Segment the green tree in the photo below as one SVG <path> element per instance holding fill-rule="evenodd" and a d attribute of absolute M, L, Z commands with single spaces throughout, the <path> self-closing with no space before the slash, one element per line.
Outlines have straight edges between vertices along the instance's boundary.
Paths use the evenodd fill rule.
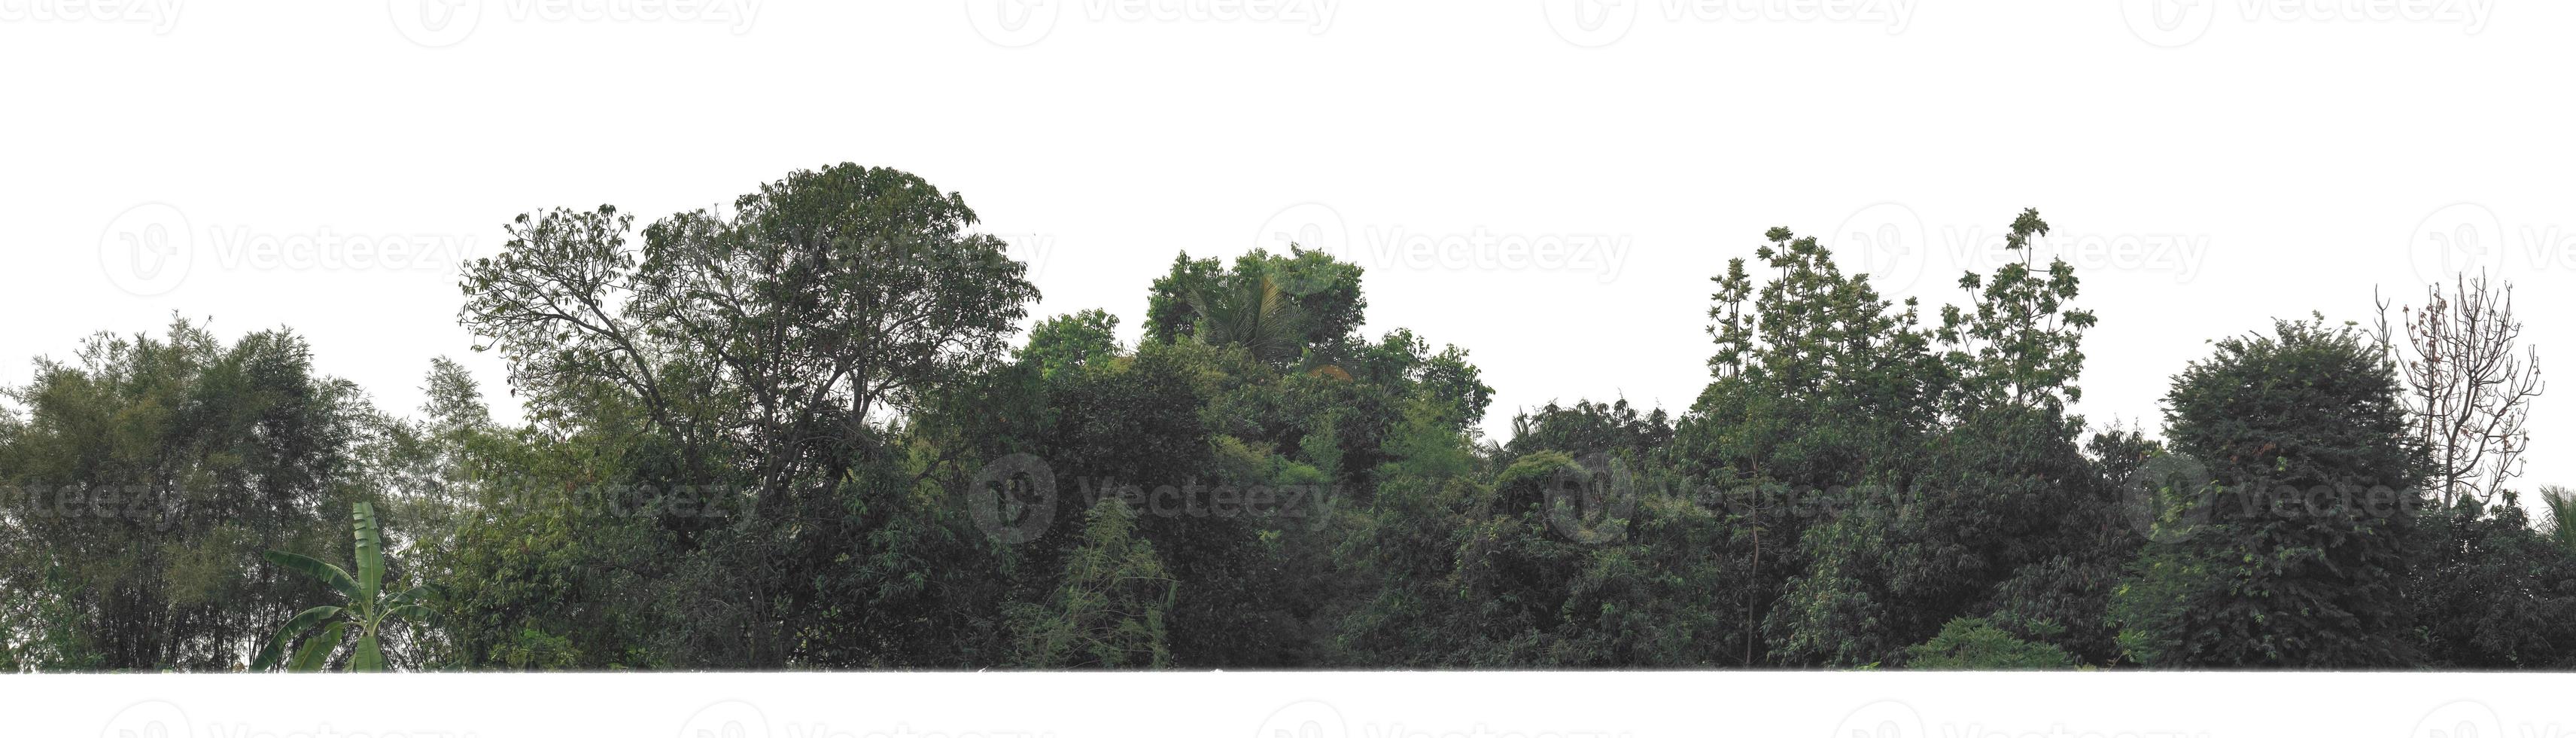
<path fill-rule="evenodd" d="M 2464 494 L 2449 506 L 2429 505 L 2417 523 L 2416 559 L 2406 591 L 2422 665 L 2445 669 L 2510 669 L 2563 668 L 2576 663 L 2576 558 L 2539 532 L 2532 529 L 2515 493 L 2506 489 L 2490 504 Z"/>
<path fill-rule="evenodd" d="M 2053 257 L 2044 274 L 2035 269 L 2039 239 L 2050 231 L 2035 209 L 2026 209 L 2011 223 L 2004 247 L 2017 258 L 1998 268 L 1990 277 L 1969 272 L 1958 283 L 1971 294 L 1968 307 L 1944 306 L 1939 337 L 1947 349 L 1943 356 L 1953 372 L 1965 379 L 1953 407 L 1984 407 L 2007 403 L 2062 414 L 2067 404 L 2082 398 L 2077 384 L 2084 358 L 2080 348 L 2082 333 L 2098 323 L 2092 312 L 2066 306 L 2078 294 L 2080 281 L 2069 264 Z"/>
<path fill-rule="evenodd" d="M 2065 414 L 2066 404 L 2080 398 L 2081 336 L 2095 318 L 2070 306 L 2080 282 L 2068 264 L 2054 258 L 2044 274 L 2033 269 L 2047 225 L 2033 209 L 2017 216 L 2003 247 L 2014 257 L 1992 275 L 1963 274 L 1969 306 L 1944 306 L 1939 330 L 1916 329 L 1912 304 L 1892 316 L 1861 279 L 1834 272 L 1821 247 L 1778 230 L 1762 255 L 1776 273 L 1750 317 L 1741 304 L 1753 291 L 1750 275 L 1736 266 L 1721 278 L 1712 331 L 1721 341 L 1715 383 L 1691 432 L 1734 442 L 1742 459 L 1726 465 L 1729 478 L 1787 477 L 1788 489 L 1819 498 L 1831 507 L 1796 530 L 1791 572 L 1764 627 L 1780 662 L 1848 666 L 1892 662 L 1957 618 L 1990 617 L 2089 655 L 2107 652 L 2108 633 L 2095 626 L 2112 571 L 2128 552 L 2116 488 L 2075 443 L 2083 421 Z M 1748 520 L 1763 530 L 1758 505 Z M 1775 427 L 1782 414 L 1801 423 Z"/>
<path fill-rule="evenodd" d="M 1179 583 L 1165 571 L 1151 544 L 1135 534 L 1136 512 L 1118 498 L 1104 498 L 1087 510 L 1081 542 L 1071 550 L 1059 585 L 1043 608 L 1033 608 L 1022 614 L 1021 655 L 1024 664 L 1044 668 L 1165 668 L 1174 663 L 1166 625 L 1178 595 Z"/>
<path fill-rule="evenodd" d="M 1279 364 L 1296 361 L 1309 349 L 1336 355 L 1347 349 L 1363 320 L 1367 302 L 1362 295 L 1361 268 L 1321 252 L 1292 247 L 1290 254 L 1277 255 L 1258 249 L 1239 256 L 1230 268 L 1214 258 L 1190 259 L 1186 253 L 1177 257 L 1169 273 L 1152 282 L 1145 333 L 1149 340 L 1167 343 L 1189 338 L 1217 345 L 1243 345 L 1262 361 Z"/>
<path fill-rule="evenodd" d="M 958 633 L 991 625 L 992 612 L 952 604 L 982 598 L 992 557 L 935 482 L 969 468 L 975 448 L 908 445 L 906 416 L 992 371 L 1036 291 L 999 239 L 970 231 L 977 219 L 961 198 L 902 171 L 843 164 L 790 174 L 738 199 L 729 214 L 703 210 L 676 214 L 644 228 L 641 252 L 625 245 L 631 219 L 612 208 L 521 215 L 504 252 L 465 270 L 463 323 L 508 360 L 514 391 L 530 405 L 543 453 L 565 453 L 558 489 L 603 490 L 585 501 L 524 521 L 523 532 L 596 561 L 612 578 L 578 588 L 556 611 L 600 610 L 650 643 L 599 644 L 615 653 L 649 648 L 649 661 L 696 667 L 852 666 L 953 664 L 979 651 Z M 641 523 L 588 527 L 602 509 L 649 511 Z M 554 578 L 566 564 L 525 563 L 531 573 Z M 508 637 L 523 626 L 504 622 L 486 632 Z M 646 586 L 617 586 L 622 575 Z"/>
<path fill-rule="evenodd" d="M 1487 489 L 1475 480 L 1483 461 L 1449 421 L 1444 409 L 1423 400 L 1409 405 L 1404 420 L 1386 441 L 1386 460 L 1370 471 L 1376 487 L 1367 508 L 1347 516 L 1347 534 L 1335 545 L 1335 557 L 1348 578 L 1358 580 L 1349 603 L 1337 611 L 1332 638 L 1332 662 L 1356 667 L 1425 668 L 1453 665 L 1457 659 L 1450 621 L 1458 612 L 1456 591 L 1450 583 L 1458 552 L 1473 522 L 1476 505 Z"/>
<path fill-rule="evenodd" d="M 255 331 L 226 344 L 201 323 L 174 319 L 162 336 L 97 334 L 83 344 L 74 361 L 37 360 L 33 382 L 0 392 L 24 411 L 0 417 L 0 487 L 12 492 L 13 511 L 0 515 L 0 609 L 22 669 L 227 671 L 246 663 L 249 644 L 294 612 L 306 590 L 281 571 L 255 565 L 259 551 L 275 547 L 321 550 L 338 542 L 315 535 L 321 511 L 343 505 L 372 483 L 360 458 L 382 421 L 353 384 L 315 373 L 306 341 L 286 330 Z"/>
<path fill-rule="evenodd" d="M 1198 291 L 1191 296 L 1191 306 L 1200 317 L 1192 335 L 1208 344 L 1239 346 L 1264 363 L 1279 364 L 1294 360 L 1304 347 L 1308 318 L 1276 275 L 1263 274 L 1234 285 Z"/>
<path fill-rule="evenodd" d="M 1822 520 L 1814 503 L 1847 490 L 1896 489 L 1937 419 L 1935 405 L 1946 385 L 1946 374 L 1910 300 L 1902 308 L 1880 297 L 1864 278 L 1843 274 L 1817 240 L 1774 227 L 1756 251 L 1761 277 L 1740 258 L 1714 279 L 1709 331 L 1717 346 L 1708 366 L 1714 378 L 1676 427 L 1671 459 L 1676 473 L 1727 498 L 1723 555 L 1738 564 L 1726 607 L 1740 623 L 1728 637 L 1731 660 L 1740 665 L 1866 664 L 1897 643 L 1850 650 L 1847 635 L 1868 624 L 1838 625 L 1851 606 L 1877 608 L 1851 589 L 1862 584 L 1827 567 L 1809 576 L 1809 558 L 1829 547 L 1828 538 L 1804 545 L 1808 528 Z M 1852 528 L 1833 535 L 1855 543 L 1868 538 Z M 1793 599 L 1792 587 L 1818 595 Z M 1869 523 L 1856 515 L 1846 527 Z"/>
<path fill-rule="evenodd" d="M 2212 482 L 2204 488 L 2168 489 L 2169 504 L 2197 523 L 2151 542 L 2112 604 L 2122 644 L 2142 664 L 2164 667 L 2370 668 L 2408 664 L 2408 622 L 2402 592 L 2408 573 L 2407 545 L 2422 495 L 2415 478 L 2424 468 L 2419 449 L 2407 442 L 2393 369 L 2379 348 L 2349 326 L 2331 328 L 2315 322 L 2276 321 L 2274 335 L 2222 338 L 2211 357 L 2190 363 L 2165 397 L 2168 440 L 2173 450 L 2206 463 Z"/>
<path fill-rule="evenodd" d="M 1657 409 L 1641 414 L 1623 398 L 1607 404 L 1581 400 L 1569 407 L 1550 401 L 1535 411 L 1518 414 L 1513 419 L 1514 436 L 1501 446 L 1503 460 L 1507 461 L 1535 451 L 1552 450 L 1578 457 L 1619 452 L 1631 458 L 1643 458 L 1671 443 L 1674 431 L 1665 411 Z"/>
<path fill-rule="evenodd" d="M 1115 336 L 1118 318 L 1100 309 L 1089 309 L 1077 313 L 1052 317 L 1039 322 L 1031 331 L 1027 344 L 1019 350 L 1018 360 L 1038 365 L 1043 377 L 1052 378 L 1092 363 L 1120 355 L 1123 351 Z"/>

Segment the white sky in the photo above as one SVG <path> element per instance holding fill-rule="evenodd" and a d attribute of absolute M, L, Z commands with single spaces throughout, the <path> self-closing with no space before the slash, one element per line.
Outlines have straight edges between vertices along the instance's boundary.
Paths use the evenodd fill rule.
<path fill-rule="evenodd" d="M 994 2 L 759 3 L 674 11 L 654 0 L 430 0 L 460 14 L 433 30 L 413 0 L 297 4 L 0 0 L 0 246 L 9 256 L 0 307 L 0 382 L 25 383 L 33 356 L 68 357 L 84 334 L 160 329 L 172 311 L 213 319 L 220 335 L 285 324 L 310 337 L 322 370 L 361 382 L 388 408 L 412 409 L 431 356 L 465 359 L 501 395 L 500 362 L 469 351 L 451 257 L 492 254 L 511 215 L 539 208 L 613 203 L 645 220 L 730 199 L 793 169 L 844 161 L 904 168 L 956 192 L 1034 258 L 1040 315 L 1104 306 L 1135 336 L 1149 283 L 1177 253 L 1230 256 L 1287 231 L 1367 266 L 1371 335 L 1399 326 L 1470 348 L 1498 394 L 1488 431 L 1503 434 L 1515 407 L 1617 395 L 1680 412 L 1705 382 L 1707 279 L 1777 224 L 1842 243 L 1846 268 L 1891 272 L 1890 292 L 1954 300 L 1959 250 L 1996 238 L 2019 208 L 2039 207 L 2085 280 L 2081 305 L 2098 312 L 2081 408 L 2098 425 L 2119 417 L 2159 424 L 2157 397 L 2209 338 L 2265 328 L 2273 315 L 2368 319 L 2374 285 L 2412 298 L 2443 255 L 2429 234 L 2467 234 L 2521 290 L 2528 339 L 2553 369 L 2576 355 L 2576 229 L 2568 129 L 2571 4 L 2322 0 L 2288 9 L 2224 0 L 2169 4 L 2167 31 L 2144 2 L 1812 3 L 1800 0 L 1286 4 L 1204 0 L 997 0 L 1037 14 L 1015 29 L 994 23 Z M 2536 405 L 2529 483 L 2576 483 L 2574 384 Z M 327 234 L 426 244 L 429 257 L 398 265 L 353 256 L 349 247 L 266 264 L 253 251 Z M 1407 239 L 1494 236 L 1458 263 L 1405 261 Z M 1505 263 L 1505 242 L 1576 243 L 1570 263 Z M 163 245 L 163 270 L 139 273 L 128 237 Z M 1885 233 L 1896 248 L 1855 247 Z"/>

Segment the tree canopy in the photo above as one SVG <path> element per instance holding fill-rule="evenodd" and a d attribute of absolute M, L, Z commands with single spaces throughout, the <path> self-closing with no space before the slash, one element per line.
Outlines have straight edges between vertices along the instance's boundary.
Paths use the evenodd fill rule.
<path fill-rule="evenodd" d="M 2509 487 L 2525 406 L 2445 405 L 2445 342 L 2310 318 L 2213 341 L 2205 355 L 2179 355 L 2157 429 L 2094 426 L 2078 414 L 2086 335 L 2099 321 L 2036 209 L 2014 213 L 1993 272 L 1961 274 L 1954 304 L 1890 299 L 1813 237 L 1770 228 L 1712 277 L 1704 367 L 1620 366 L 1625 371 L 1706 371 L 1706 385 L 1688 408 L 1643 407 L 1614 396 L 1502 409 L 1470 351 L 1403 327 L 1371 327 L 1361 266 L 1309 248 L 1176 258 L 1145 292 L 1129 338 L 1115 305 L 1033 316 L 1039 288 L 959 196 L 903 171 L 843 164 L 790 173 L 722 206 L 644 223 L 614 206 L 536 210 L 509 221 L 505 248 L 462 269 L 460 323 L 507 365 L 506 386 L 485 387 L 454 360 L 431 362 L 417 413 L 385 412 L 356 384 L 316 373 L 313 347 L 285 327 L 220 340 L 207 322 L 176 319 L 160 334 L 97 334 L 0 397 L 0 670 L 1240 669 L 1245 668 L 2576 668 L 2576 494 L 2542 487 L 2535 521 Z M 2537 366 L 2503 301 L 2462 292 L 2407 330 L 2470 330 L 2482 366 Z M 2484 456 L 2438 424 L 2465 418 L 2514 429 Z M 1493 412 L 1509 412 L 1509 438 L 1479 430 Z"/>

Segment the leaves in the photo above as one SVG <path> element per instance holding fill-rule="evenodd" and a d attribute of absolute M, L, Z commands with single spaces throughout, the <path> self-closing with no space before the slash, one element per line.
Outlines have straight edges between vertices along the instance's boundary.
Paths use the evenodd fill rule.
<path fill-rule="evenodd" d="M 1021 654 L 1027 665 L 1048 668 L 1164 668 L 1173 664 L 1166 623 L 1179 591 L 1178 583 L 1165 571 L 1151 544 L 1135 537 L 1136 511 L 1119 499 L 1105 498 L 1088 510 L 1082 542 L 1069 554 L 1062 581 L 1044 608 L 1026 609 L 1020 614 Z"/>
<path fill-rule="evenodd" d="M 2168 438 L 2173 450 L 2207 465 L 2216 493 L 2202 496 L 2197 488 L 2168 488 L 2166 506 L 2199 523 L 2182 539 L 2161 538 L 2148 544 L 2122 600 L 2113 603 L 2125 644 L 2150 666 L 2365 668 L 2408 663 L 2405 597 L 2420 491 L 2413 485 L 2421 450 L 2407 441 L 2395 374 L 2378 347 L 2349 326 L 2329 328 L 2319 321 L 2277 321 L 2272 335 L 2220 339 L 2212 356 L 2190 363 L 2167 394 Z"/>
<path fill-rule="evenodd" d="M 373 610 L 382 585 L 384 570 L 381 539 L 371 502 L 353 502 L 352 520 L 353 544 L 358 570 L 355 581 L 359 592 L 353 597 L 362 609 Z"/>
<path fill-rule="evenodd" d="M 349 670 L 354 673 L 380 672 L 385 670 L 385 662 L 378 636 L 371 632 L 360 635 L 349 663 Z"/>
<path fill-rule="evenodd" d="M 322 637 L 308 640 L 288 665 L 291 671 L 317 670 L 353 625 L 359 638 L 349 663 L 351 671 L 383 671 L 387 667 L 379 634 L 381 623 L 396 616 L 425 622 L 433 613 L 425 606 L 413 602 L 435 591 L 426 585 L 414 587 L 388 600 L 379 600 L 385 567 L 382 551 L 382 537 L 372 503 L 354 502 L 351 511 L 354 549 L 361 575 L 355 579 L 336 566 L 298 554 L 271 550 L 264 555 L 271 562 L 321 579 L 348 600 L 340 606 L 319 606 L 303 611 L 281 626 L 273 641 L 252 660 L 250 667 L 255 672 L 273 667 L 277 655 L 316 624 L 330 621 Z"/>
<path fill-rule="evenodd" d="M 2065 669 L 2074 666 L 2074 659 L 2064 651 L 2049 645 L 2027 641 L 1982 619 L 1960 618 L 1946 623 L 1937 637 L 1907 649 L 1906 667 L 1912 669 L 1969 670 L 2010 670 Z"/>
<path fill-rule="evenodd" d="M 339 645 L 345 634 L 347 621 L 329 623 L 319 637 L 307 640 L 287 666 L 289 672 L 306 673 L 320 671 L 326 664 L 330 655 Z"/>
<path fill-rule="evenodd" d="M 312 511 L 337 511 L 374 468 L 362 460 L 386 447 L 385 422 L 355 384 L 319 373 L 306 340 L 286 329 L 251 330 L 223 340 L 204 322 L 173 318 L 166 330 L 123 335 L 100 334 L 34 364 L 32 378 L 0 389 L 0 489 L 31 495 L 55 514 L 0 515 L 0 624 L 21 668 L 42 670 L 217 671 L 236 669 L 268 641 L 277 622 L 310 605 L 314 575 L 263 561 L 264 549 L 321 550 L 346 540 L 334 513 L 317 520 Z"/>
<path fill-rule="evenodd" d="M 1230 289 L 1202 289 L 1190 295 L 1190 303 L 1201 317 L 1193 335 L 1203 342 L 1213 345 L 1242 347 L 1257 360 L 1275 364 L 1290 361 L 1303 347 L 1308 321 L 1301 307 L 1291 299 L 1275 275 L 1265 273 L 1244 281 Z"/>
<path fill-rule="evenodd" d="M 343 607 L 326 605 L 314 607 L 297 614 L 279 629 L 275 637 L 248 663 L 251 671 L 264 671 L 274 667 L 279 657 L 298 638 L 324 622 L 340 615 L 343 611 Z"/>
<path fill-rule="evenodd" d="M 268 551 L 263 556 L 273 564 L 302 573 L 319 581 L 355 603 L 369 602 L 366 592 L 352 576 L 337 566 L 295 553 L 280 551 Z"/>

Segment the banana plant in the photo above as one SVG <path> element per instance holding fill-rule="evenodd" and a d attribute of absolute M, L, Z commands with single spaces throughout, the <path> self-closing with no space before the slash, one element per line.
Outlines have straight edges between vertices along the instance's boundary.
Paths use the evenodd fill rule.
<path fill-rule="evenodd" d="M 350 672 L 383 672 L 385 665 L 379 634 L 390 621 L 426 621 L 434 613 L 421 601 L 433 592 L 428 585 L 417 586 L 390 597 L 383 596 L 382 582 L 385 569 L 381 538 L 372 504 L 365 502 L 353 503 L 352 523 L 357 571 L 355 576 L 335 565 L 290 552 L 271 550 L 264 557 L 273 564 L 316 578 L 346 599 L 343 604 L 318 606 L 303 611 L 286 622 L 273 641 L 260 652 L 249 667 L 256 672 L 272 668 L 296 640 L 319 627 L 319 637 L 307 639 L 286 664 L 288 671 L 308 672 L 321 670 L 350 630 L 358 634 L 355 650 L 347 662 Z"/>

